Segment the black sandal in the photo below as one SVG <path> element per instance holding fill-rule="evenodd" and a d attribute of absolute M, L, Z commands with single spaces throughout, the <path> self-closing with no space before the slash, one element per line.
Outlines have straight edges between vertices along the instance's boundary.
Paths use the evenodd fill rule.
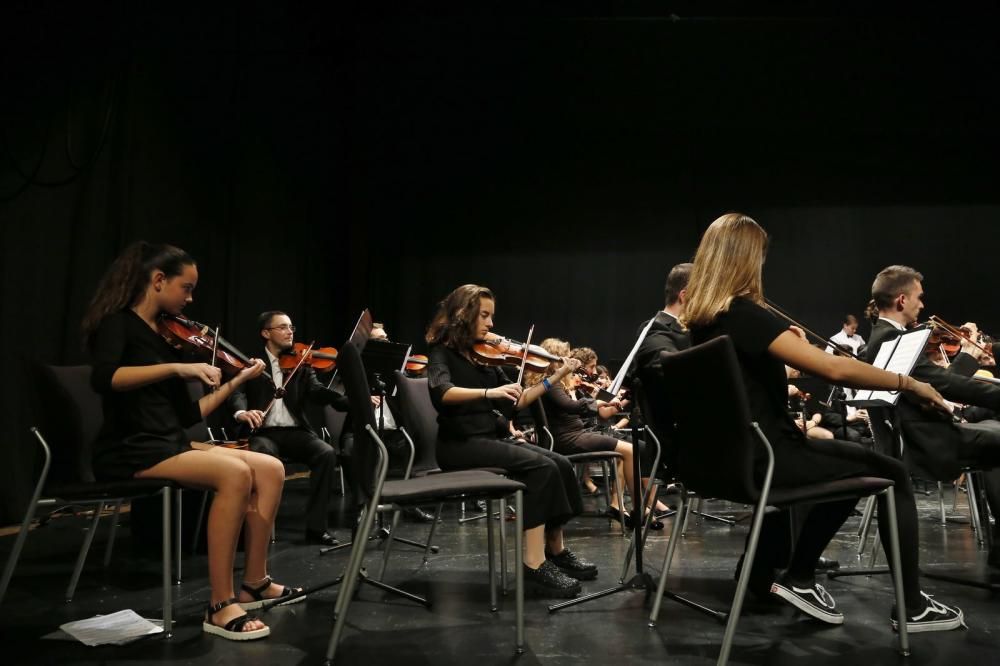
<path fill-rule="evenodd" d="M 241 584 L 241 589 L 253 597 L 253 601 L 245 602 L 239 602 L 242 607 L 246 610 L 251 610 L 260 608 L 267 602 L 276 601 L 275 605 L 288 605 L 300 602 L 306 600 L 306 595 L 297 596 L 287 601 L 277 601 L 278 600 L 298 594 L 302 592 L 302 588 L 292 588 L 284 585 L 282 593 L 279 596 L 270 598 L 264 597 L 262 593 L 269 588 L 273 581 L 270 576 L 264 578 L 260 585 L 253 587 L 246 583 Z"/>
<path fill-rule="evenodd" d="M 222 627 L 215 624 L 211 621 L 212 616 L 230 605 L 237 604 L 238 600 L 235 597 L 214 605 L 209 604 L 206 608 L 205 617 L 203 624 L 203 632 L 220 636 L 229 640 L 240 641 L 254 640 L 268 636 L 270 632 L 270 628 L 266 626 L 260 629 L 249 631 L 243 631 L 243 628 L 247 623 L 259 619 L 254 616 L 247 614 L 233 618 Z"/>

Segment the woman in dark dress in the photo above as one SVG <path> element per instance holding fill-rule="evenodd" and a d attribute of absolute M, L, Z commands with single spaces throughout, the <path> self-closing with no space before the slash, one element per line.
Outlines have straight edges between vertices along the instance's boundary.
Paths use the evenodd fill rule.
<path fill-rule="evenodd" d="M 804 436 L 788 414 L 785 364 L 840 386 L 906 391 L 940 409 L 949 409 L 933 387 L 910 377 L 890 373 L 849 358 L 827 354 L 804 341 L 804 332 L 779 320 L 763 305 L 762 270 L 768 235 L 748 216 L 734 213 L 719 217 L 706 231 L 699 246 L 687 290 L 686 308 L 679 321 L 689 329 L 695 345 L 725 334 L 732 339 L 741 368 L 752 417 L 765 433 L 774 450 L 774 487 L 791 486 L 862 476 L 880 477 L 894 480 L 908 632 L 951 630 L 965 625 L 961 610 L 944 605 L 920 591 L 918 561 L 918 531 L 915 502 L 908 472 L 902 462 L 849 442 L 834 440 L 815 441 Z M 773 583 L 769 591 L 815 618 L 835 625 L 844 621 L 831 595 L 815 581 L 815 569 L 820 555 L 855 507 L 855 499 L 812 505 L 786 571 Z M 757 453 L 757 474 L 760 481 L 766 467 L 766 454 L 761 446 Z M 778 539 L 775 521 L 764 521 L 773 529 L 761 535 L 761 541 Z M 879 498 L 879 521 L 889 512 L 884 497 Z M 889 549 L 887 528 L 878 530 L 887 553 Z M 894 608 L 891 622 L 898 627 Z"/>
<path fill-rule="evenodd" d="M 442 301 L 425 337 L 430 347 L 427 374 L 431 399 L 438 411 L 439 439 L 436 454 L 441 469 L 456 470 L 483 467 L 495 467 L 507 470 L 509 477 L 525 483 L 523 524 L 525 529 L 523 560 L 525 585 L 539 593 L 554 596 L 573 596 L 581 590 L 578 580 L 593 579 L 597 574 L 597 567 L 580 559 L 564 546 L 562 525 L 582 511 L 582 500 L 572 466 L 563 456 L 510 437 L 509 422 L 513 410 L 523 408 L 539 397 L 547 388 L 542 385 L 526 390 L 506 377 L 500 368 L 477 364 L 473 359 L 472 346 L 492 329 L 495 300 L 489 289 L 471 284 L 458 287 Z M 557 380 L 578 367 L 578 362 L 564 358 L 564 364 L 557 374 Z"/>
<path fill-rule="evenodd" d="M 104 424 L 94 452 L 94 472 L 102 479 L 163 478 L 188 486 L 215 491 L 206 527 L 211 599 L 205 614 L 203 630 L 235 641 L 266 637 L 271 630 L 244 610 L 260 607 L 263 600 L 290 595 L 294 590 L 272 582 L 267 573 L 267 553 L 269 540 L 284 481 L 283 464 L 271 456 L 188 441 L 184 430 L 220 406 L 236 387 L 263 372 L 264 365 L 258 359 L 224 384 L 219 368 L 205 363 L 187 363 L 156 331 L 161 314 L 179 314 L 191 299 L 199 277 L 194 260 L 180 248 L 139 242 L 128 247 L 103 276 L 83 321 L 83 329 L 93 362 L 91 383 L 103 398 Z M 234 592 L 232 573 L 237 540 L 241 527 L 245 527 L 245 566 L 238 600 Z M 201 381 L 215 390 L 195 402 L 190 399 L 185 381 Z"/>

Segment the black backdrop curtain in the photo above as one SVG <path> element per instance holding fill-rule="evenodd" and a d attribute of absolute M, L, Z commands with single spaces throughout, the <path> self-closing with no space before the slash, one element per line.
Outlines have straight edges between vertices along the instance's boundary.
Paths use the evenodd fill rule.
<path fill-rule="evenodd" d="M 527 15 L 421 13 L 226 2 L 185 12 L 142 9 L 114 1 L 96 8 L 73 3 L 7 5 L 0 25 L 0 222 L 3 232 L 0 346 L 9 353 L 0 444 L 0 524 L 15 521 L 27 495 L 35 452 L 26 428 L 49 417 L 32 394 L 30 363 L 81 364 L 79 320 L 100 274 L 126 243 L 139 238 L 176 243 L 197 257 L 201 277 L 189 315 L 214 325 L 245 351 L 257 352 L 253 320 L 261 309 L 286 309 L 299 327 L 298 339 L 338 345 L 363 307 L 370 307 L 396 340 L 418 343 L 436 301 L 461 282 L 485 283 L 498 293 L 497 331 L 519 338 L 533 322 L 539 337 L 554 335 L 595 347 L 606 362 L 623 357 L 639 322 L 661 306 L 663 278 L 672 264 L 689 259 L 704 227 L 720 213 L 737 208 L 756 217 L 773 236 L 764 279 L 769 296 L 822 332 L 832 335 L 845 312 L 861 313 L 875 272 L 889 263 L 908 263 L 925 272 L 929 312 L 996 331 L 1000 317 L 992 300 L 998 215 L 997 42 L 989 30 L 997 17 L 954 12 L 947 17 L 872 17 L 814 3 L 800 16 L 737 16 L 699 2 L 699 19 L 599 10 Z"/>

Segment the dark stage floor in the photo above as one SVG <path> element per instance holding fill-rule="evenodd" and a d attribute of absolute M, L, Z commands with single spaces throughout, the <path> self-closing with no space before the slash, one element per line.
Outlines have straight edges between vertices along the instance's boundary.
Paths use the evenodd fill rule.
<path fill-rule="evenodd" d="M 457 525 L 455 508 L 447 508 L 436 539 L 442 550 L 422 567 L 420 554 L 407 546 L 396 547 L 386 581 L 431 598 L 435 605 L 429 611 L 365 585 L 353 606 L 338 663 L 436 665 L 649 663 L 712 664 L 715 660 L 724 627 L 712 619 L 666 600 L 658 627 L 646 628 L 647 606 L 642 592 L 626 592 L 550 616 L 545 599 L 526 600 L 527 652 L 516 659 L 513 654 L 513 597 L 504 598 L 498 613 L 489 612 L 484 522 Z M 197 664 L 320 664 L 331 629 L 336 587 L 313 594 L 306 602 L 265 614 L 273 635 L 261 641 L 239 644 L 201 634 L 199 613 L 208 596 L 205 556 L 185 555 L 185 582 L 175 589 L 177 625 L 173 639 L 150 638 L 122 647 L 92 647 L 48 637 L 63 622 L 131 608 L 149 617 L 158 614 L 158 557 L 137 552 L 129 528 L 122 529 L 110 569 L 101 570 L 105 532 L 98 537 L 74 601 L 66 605 L 62 598 L 86 520 L 81 517 L 63 517 L 32 533 L 0 615 L 4 664 L 123 664 L 146 663 Z M 961 666 L 996 663 L 1000 625 L 997 600 L 990 592 L 927 580 L 924 590 L 965 609 L 969 630 L 912 635 L 912 658 L 898 659 L 888 619 L 892 596 L 887 577 L 830 580 L 827 586 L 848 618 L 842 627 L 823 626 L 785 607 L 747 603 L 730 662 L 734 664 L 927 664 Z M 732 570 L 746 535 L 746 523 L 733 527 L 693 518 L 677 553 L 671 588 L 715 607 L 727 606 L 733 590 Z M 287 486 L 271 568 L 279 581 L 309 586 L 337 576 L 346 563 L 346 551 L 319 557 L 316 548 L 300 542 L 297 515 L 305 498 L 303 481 Z M 987 581 L 991 574 L 967 524 L 938 525 L 936 496 L 921 499 L 922 562 L 926 569 L 958 571 Z M 585 593 L 616 584 L 627 544 L 605 519 L 582 517 L 569 524 L 568 539 L 572 549 L 601 565 L 600 578 L 584 584 Z M 854 566 L 857 517 L 848 523 L 828 555 Z M 657 536 L 647 546 L 647 560 L 658 571 L 666 545 L 666 536 Z M 428 529 L 425 524 L 402 523 L 399 535 L 422 539 Z M 15 537 L 0 538 L 0 558 L 6 559 Z M 967 515 L 964 494 L 960 494 L 957 515 Z M 368 561 L 373 572 L 381 552 L 372 551 Z M 714 502 L 713 511 L 738 509 Z M 592 509 L 599 500 L 586 498 Z"/>

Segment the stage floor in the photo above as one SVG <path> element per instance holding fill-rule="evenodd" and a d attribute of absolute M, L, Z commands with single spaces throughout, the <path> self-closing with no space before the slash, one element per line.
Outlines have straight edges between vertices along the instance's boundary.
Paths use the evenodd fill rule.
<path fill-rule="evenodd" d="M 397 543 L 385 581 L 433 600 L 429 610 L 364 585 L 352 607 L 337 663 L 370 666 L 382 664 L 483 666 L 505 664 L 713 664 L 724 627 L 710 618 L 665 599 L 658 627 L 647 628 L 648 604 L 642 591 L 628 591 L 550 615 L 547 599 L 526 599 L 526 653 L 514 658 L 513 595 L 502 598 L 498 613 L 490 613 L 484 521 L 458 525 L 456 507 L 446 507 L 435 540 L 441 550 L 424 565 L 417 550 Z M 272 610 L 263 617 L 273 629 L 269 639 L 238 644 L 201 633 L 201 613 L 208 596 L 205 555 L 185 554 L 183 583 L 175 588 L 175 634 L 169 641 L 154 637 L 123 646 L 87 647 L 60 635 L 60 623 L 131 608 L 150 618 L 159 614 L 159 561 L 156 553 L 140 553 L 128 525 L 134 516 L 125 514 L 110 568 L 101 569 L 107 524 L 97 538 L 73 603 L 62 600 L 86 521 L 85 517 L 63 516 L 32 532 L 0 614 L 4 664 L 321 664 L 330 634 L 337 587 L 315 592 L 302 604 Z M 1000 615 L 995 594 L 985 591 L 927 579 L 923 589 L 946 603 L 960 606 L 965 611 L 969 630 L 911 635 L 912 657 L 897 659 L 889 618 L 892 594 L 888 576 L 823 581 L 847 617 L 841 627 L 819 624 L 786 606 L 761 604 L 748 597 L 731 658 L 731 664 L 855 664 L 966 665 L 996 663 Z M 748 529 L 746 521 L 734 527 L 692 516 L 673 566 L 669 588 L 708 605 L 726 608 L 734 588 L 733 571 Z M 300 514 L 305 495 L 305 481 L 294 481 L 287 486 L 270 570 L 280 582 L 310 587 L 338 576 L 346 564 L 347 550 L 319 557 L 317 547 L 302 544 Z M 940 526 L 936 494 L 920 498 L 921 562 L 926 570 L 957 572 L 972 578 L 1000 582 L 1000 572 L 990 570 L 967 522 Z M 600 566 L 600 577 L 583 585 L 585 594 L 617 584 L 627 543 L 606 518 L 579 517 L 566 528 L 569 547 Z M 827 553 L 847 567 L 856 566 L 857 518 L 851 518 Z M 669 519 L 665 530 L 646 544 L 647 569 L 658 575 L 671 525 Z M 422 541 L 429 525 L 402 521 L 398 535 Z M 957 511 L 953 512 L 951 488 L 946 490 L 948 513 L 968 518 L 964 493 L 959 493 Z M 367 561 L 373 574 L 379 571 L 382 550 L 373 545 Z M 341 499 L 337 537 L 347 540 L 346 516 Z M 15 537 L 0 537 L 0 559 L 5 561 Z M 710 510 L 724 514 L 743 509 L 714 501 Z M 602 499 L 587 497 L 588 510 L 595 510 Z"/>

